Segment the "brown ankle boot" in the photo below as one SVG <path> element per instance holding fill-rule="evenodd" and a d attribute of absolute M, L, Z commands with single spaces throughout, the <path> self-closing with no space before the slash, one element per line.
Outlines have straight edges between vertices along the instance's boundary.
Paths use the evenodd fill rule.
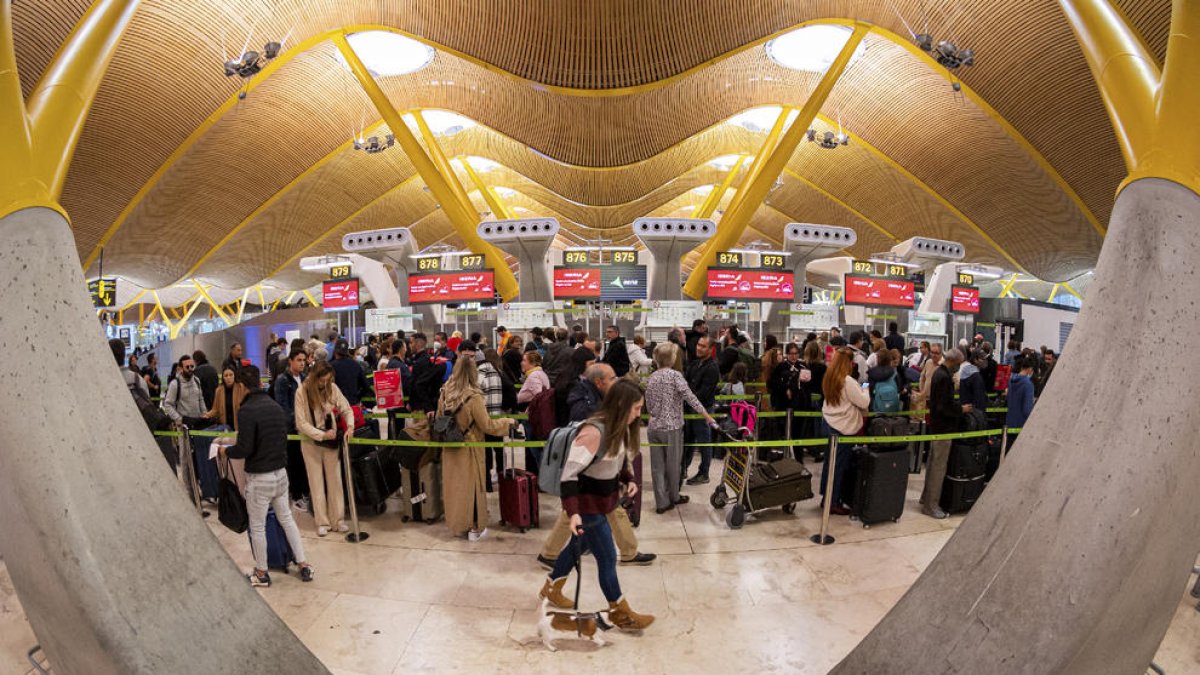
<path fill-rule="evenodd" d="M 548 600 L 550 604 L 560 609 L 575 609 L 574 603 L 562 593 L 563 587 L 567 580 L 566 576 L 564 578 L 554 581 L 547 580 L 539 594 L 540 598 Z"/>
<path fill-rule="evenodd" d="M 635 613 L 630 608 L 627 601 L 623 598 L 615 603 L 610 603 L 609 619 L 612 624 L 624 630 L 641 630 L 647 627 L 653 623 L 655 619 L 653 615 Z"/>

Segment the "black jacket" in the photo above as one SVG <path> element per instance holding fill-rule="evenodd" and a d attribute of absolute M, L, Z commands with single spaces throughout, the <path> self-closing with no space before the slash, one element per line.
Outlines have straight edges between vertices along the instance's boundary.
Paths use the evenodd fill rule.
<path fill-rule="evenodd" d="M 194 375 L 199 382 L 203 396 L 206 408 L 211 409 L 214 401 L 216 389 L 219 383 L 220 379 L 219 375 L 215 368 L 212 364 L 206 362 L 196 367 Z"/>
<path fill-rule="evenodd" d="M 708 410 L 712 410 L 715 403 L 715 398 L 720 380 L 720 376 L 717 365 L 710 357 L 702 361 L 697 359 L 690 361 L 685 370 L 685 374 L 689 387 L 703 406 Z"/>
<path fill-rule="evenodd" d="M 428 352 L 422 351 L 414 356 L 412 360 L 412 384 L 411 391 L 406 391 L 410 409 L 416 411 L 430 411 L 435 410 L 443 381 L 444 364 L 434 364 Z"/>
<path fill-rule="evenodd" d="M 274 384 L 274 399 L 284 412 L 287 418 L 289 433 L 296 433 L 294 411 L 295 394 L 300 386 L 289 372 L 284 372 L 277 377 Z M 300 375 L 302 380 L 304 376 Z"/>
<path fill-rule="evenodd" d="M 592 381 L 583 379 L 571 389 L 567 402 L 569 407 L 569 422 L 582 421 L 591 416 L 599 407 L 603 397 L 601 393 Z"/>
<path fill-rule="evenodd" d="M 685 360 L 690 361 L 694 359 L 696 355 L 696 346 L 700 338 L 704 337 L 708 334 L 692 330 L 688 330 L 684 332 L 685 338 Z"/>
<path fill-rule="evenodd" d="M 285 413 L 279 405 L 261 389 L 248 393 L 238 411 L 238 442 L 227 450 L 227 456 L 234 459 L 245 459 L 245 472 L 256 474 L 267 473 L 285 468 L 287 464 L 287 441 L 288 427 Z"/>
<path fill-rule="evenodd" d="M 602 362 L 610 365 L 613 369 L 617 377 L 623 377 L 630 371 L 630 362 L 627 347 L 623 337 L 619 337 L 609 342 Z"/>
<path fill-rule="evenodd" d="M 959 431 L 959 424 L 962 417 L 962 407 L 954 398 L 954 389 L 953 376 L 944 364 L 938 367 L 932 375 L 928 403 L 930 414 L 929 432 L 933 434 L 954 433 Z"/>
<path fill-rule="evenodd" d="M 966 378 L 960 378 L 959 389 L 959 404 L 970 404 L 982 412 L 986 411 L 988 403 L 985 391 L 985 385 L 981 371 L 977 371 Z"/>
<path fill-rule="evenodd" d="M 805 395 L 803 385 L 799 380 L 800 371 L 808 368 L 799 360 L 793 365 L 789 360 L 785 360 L 775 367 L 767 382 L 768 391 L 772 410 L 781 411 L 790 409 L 795 410 L 808 410 L 811 406 L 811 397 Z M 787 396 L 790 390 L 792 397 Z"/>
<path fill-rule="evenodd" d="M 889 349 L 895 349 L 903 353 L 904 349 L 904 338 L 897 333 L 888 333 L 884 338 L 885 345 Z"/>
<path fill-rule="evenodd" d="M 350 405 L 359 405 L 363 396 L 372 393 L 371 387 L 360 364 L 353 358 L 336 358 L 331 364 L 334 372 L 334 382 Z"/>

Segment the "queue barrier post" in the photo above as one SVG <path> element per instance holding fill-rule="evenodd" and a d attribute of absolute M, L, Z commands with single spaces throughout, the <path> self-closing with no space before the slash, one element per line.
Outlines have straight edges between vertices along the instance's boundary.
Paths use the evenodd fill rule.
<path fill-rule="evenodd" d="M 1008 449 L 1008 428 L 1006 423 L 1002 428 L 1001 441 L 1001 447 L 999 465 L 1002 467 L 1005 461 Z"/>
<path fill-rule="evenodd" d="M 828 452 L 828 470 L 825 478 L 826 485 L 823 503 L 822 520 L 819 534 L 811 535 L 809 540 L 819 545 L 829 545 L 835 543 L 835 537 L 827 534 L 831 511 L 838 444 L 838 435 L 834 432 L 830 437 Z"/>
<path fill-rule="evenodd" d="M 346 534 L 345 540 L 350 543 L 359 543 L 368 539 L 370 534 L 361 531 L 358 520 L 355 496 L 353 489 L 353 480 L 351 472 L 350 447 L 351 434 L 343 436 L 342 448 L 344 488 L 348 497 L 349 506 L 352 524 L 352 531 Z"/>

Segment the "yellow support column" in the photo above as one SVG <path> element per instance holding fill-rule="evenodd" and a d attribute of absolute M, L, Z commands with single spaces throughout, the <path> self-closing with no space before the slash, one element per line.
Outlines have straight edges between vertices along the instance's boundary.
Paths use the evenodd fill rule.
<path fill-rule="evenodd" d="M 786 125 L 786 121 L 793 109 L 789 106 L 784 106 L 752 162 L 745 177 L 728 206 L 726 213 L 732 212 L 741 203 L 748 188 L 757 181 L 764 165 L 778 145 Z"/>
<path fill-rule="evenodd" d="M 313 297 L 308 290 L 302 291 L 303 295 L 307 298 L 313 307 L 319 307 L 321 306 Z"/>
<path fill-rule="evenodd" d="M 1129 172 L 1121 187 L 1141 178 L 1160 176 L 1200 192 L 1200 127 L 1194 123 L 1195 112 L 1200 105 L 1200 89 L 1194 81 L 1200 64 L 1200 8 L 1194 0 L 1174 0 L 1166 59 L 1161 69 L 1152 53 L 1118 7 L 1108 0 L 1059 0 L 1068 21 L 1074 31 L 1104 100 Z"/>
<path fill-rule="evenodd" d="M 712 216 L 724 195 L 738 175 L 747 158 L 747 155 L 740 155 L 724 180 L 711 191 L 705 201 L 694 211 L 692 217 L 699 219 L 706 219 Z M 786 114 L 780 118 L 786 118 Z"/>
<path fill-rule="evenodd" d="M 465 188 L 459 180 L 450 162 L 443 152 L 432 131 L 423 117 L 422 111 L 418 110 L 412 113 L 430 158 L 451 189 L 454 193 L 465 211 L 469 214 L 478 214 Z"/>
<path fill-rule="evenodd" d="M 230 327 L 234 324 L 218 304 L 212 299 L 207 290 L 199 281 L 194 281 L 193 283 L 203 297 L 220 318 L 222 318 Z"/>
<path fill-rule="evenodd" d="M 493 212 L 497 219 L 511 220 L 515 218 L 515 214 L 513 214 L 501 200 L 499 196 L 492 187 L 486 185 L 478 174 L 470 164 L 469 160 L 465 157 L 458 157 L 459 160 L 468 176 L 476 187 Z"/>
<path fill-rule="evenodd" d="M 333 36 L 333 41 L 349 65 L 356 78 L 394 134 L 395 138 L 446 213 L 467 248 L 486 255 L 494 269 L 497 289 L 504 300 L 510 300 L 518 294 L 518 285 L 512 270 L 502 263 L 506 258 L 497 248 L 483 240 L 476 232 L 478 221 L 477 215 L 466 211 L 453 190 L 407 126 L 399 113 L 346 40 L 344 32 Z"/>
<path fill-rule="evenodd" d="M 725 212 L 713 238 L 689 276 L 683 291 L 692 298 L 702 298 L 705 291 L 707 268 L 713 263 L 717 252 L 736 245 L 754 213 L 765 198 L 774 182 L 781 173 L 849 62 L 851 57 L 869 30 L 868 24 L 856 21 L 854 29 L 834 61 L 823 75 L 799 113 L 768 158 L 763 163 L 760 173 L 746 184 L 739 201 Z"/>
<path fill-rule="evenodd" d="M 58 202 L 74 150 L 97 90 L 119 41 L 141 0 L 97 0 L 85 14 L 60 48 L 26 102 L 22 97 L 13 44 L 11 2 L 0 2 L 0 159 L 0 217 L 29 206 L 45 206 L 66 214 Z"/>

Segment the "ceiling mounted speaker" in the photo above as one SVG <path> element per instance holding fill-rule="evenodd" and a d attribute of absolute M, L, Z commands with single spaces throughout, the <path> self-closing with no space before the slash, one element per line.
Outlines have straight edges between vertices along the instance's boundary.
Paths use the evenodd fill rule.
<path fill-rule="evenodd" d="M 669 237 L 683 239 L 703 240 L 712 237 L 716 231 L 716 224 L 709 219 L 659 218 L 644 217 L 636 219 L 633 223 L 632 228 L 635 235 L 642 239 L 660 237 Z"/>
<path fill-rule="evenodd" d="M 486 241 L 493 242 L 501 242 L 534 237 L 539 238 L 554 238 L 560 230 L 560 225 L 556 218 L 533 218 L 482 222 L 477 227 L 477 234 Z"/>
<path fill-rule="evenodd" d="M 833 245 L 840 249 L 852 246 L 857 242 L 857 234 L 853 229 L 837 226 L 802 223 L 790 223 L 785 228 L 785 241 L 790 244 Z"/>
<path fill-rule="evenodd" d="M 965 248 L 961 243 L 943 240 L 921 237 L 914 237 L 892 247 L 891 251 L 903 261 L 911 263 L 957 261 L 962 260 L 965 255 Z"/>
<path fill-rule="evenodd" d="M 397 227 L 351 233 L 344 235 L 342 239 L 343 249 L 348 252 L 358 252 L 383 250 L 407 247 L 416 245 L 410 229 L 406 227 Z"/>

